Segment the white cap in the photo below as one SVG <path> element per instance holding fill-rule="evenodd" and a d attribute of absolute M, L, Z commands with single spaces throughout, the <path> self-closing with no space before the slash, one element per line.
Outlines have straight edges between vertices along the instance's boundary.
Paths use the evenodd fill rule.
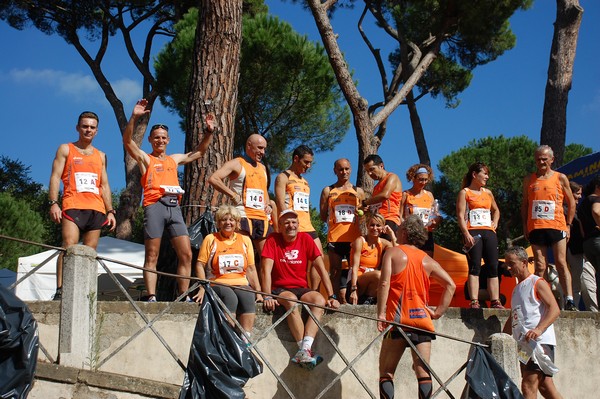
<path fill-rule="evenodd" d="M 286 215 L 291 214 L 295 216 L 296 217 L 298 217 L 297 211 L 296 213 L 293 209 L 286 209 L 282 211 L 281 211 L 279 215 L 279 218 L 281 218 Z"/>

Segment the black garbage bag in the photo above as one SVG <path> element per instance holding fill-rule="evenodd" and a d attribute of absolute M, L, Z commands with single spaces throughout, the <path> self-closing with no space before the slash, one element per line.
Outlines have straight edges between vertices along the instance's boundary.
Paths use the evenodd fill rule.
<path fill-rule="evenodd" d="M 39 342 L 37 323 L 25 303 L 15 296 L 13 292 L 3 286 L 0 286 L 0 398 L 22 399 L 27 398 L 28 394 L 32 387 L 37 362 Z"/>
<path fill-rule="evenodd" d="M 242 388 L 249 379 L 262 373 L 262 364 L 252 353 L 247 346 L 230 325 L 224 312 L 220 309 L 214 292 L 210 286 L 206 286 L 205 294 L 195 329 L 186 371 L 178 399 L 244 399 L 245 395 Z"/>
<path fill-rule="evenodd" d="M 487 350 L 479 346 L 473 346 L 470 352 L 465 378 L 467 382 L 466 391 L 468 388 L 468 394 L 462 396 L 462 398 L 471 399 L 486 399 L 490 398 L 507 399 L 524 399 L 518 387 L 509 377 L 504 370 Z"/>
<path fill-rule="evenodd" d="M 216 228 L 214 218 L 210 210 L 206 210 L 201 216 L 188 227 L 188 231 L 190 238 L 191 244 L 194 249 L 198 250 L 200 247 L 204 238 L 209 234 L 216 232 Z"/>

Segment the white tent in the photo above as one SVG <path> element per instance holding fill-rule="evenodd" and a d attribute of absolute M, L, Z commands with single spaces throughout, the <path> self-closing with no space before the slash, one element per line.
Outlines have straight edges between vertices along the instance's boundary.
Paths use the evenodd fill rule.
<path fill-rule="evenodd" d="M 58 251 L 49 250 L 34 255 L 18 258 L 17 281 L 33 269 L 38 269 L 16 287 L 16 295 L 22 300 L 28 301 L 33 300 L 51 300 L 56 288 L 56 268 L 57 256 L 40 267 L 43 262 Z M 97 249 L 98 256 L 136 265 L 142 268 L 144 260 L 144 245 L 108 237 L 101 237 Z M 118 288 L 102 266 L 98 262 L 98 300 L 113 300 L 119 298 L 123 299 L 124 295 Z M 142 271 L 119 263 L 104 261 L 106 265 L 126 289 L 131 287 L 134 281 L 142 282 Z M 135 289 L 129 291 L 133 298 L 136 299 Z"/>

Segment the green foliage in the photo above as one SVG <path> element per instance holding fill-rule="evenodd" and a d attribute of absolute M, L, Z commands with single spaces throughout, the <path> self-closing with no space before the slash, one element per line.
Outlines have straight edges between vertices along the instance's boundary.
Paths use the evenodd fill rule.
<path fill-rule="evenodd" d="M 454 152 L 440 160 L 438 168 L 442 174 L 433 189 L 434 195 L 440 202 L 440 209 L 447 216 L 435 235 L 437 243 L 456 251 L 462 247 L 462 239 L 456 220 L 456 199 L 458 192 L 462 187 L 463 178 L 472 163 L 480 161 L 488 165 L 490 172 L 490 177 L 487 186 L 493 193 L 500 210 L 500 222 L 497 231 L 501 253 L 507 246 L 507 240 L 516 238 L 522 235 L 522 221 L 520 213 L 520 208 L 522 197 L 522 181 L 527 174 L 535 171 L 534 152 L 538 144 L 525 136 L 519 136 L 510 138 L 500 137 L 488 137 L 472 141 L 466 146 Z M 566 148 L 566 153 L 569 161 L 591 153 L 592 149 L 579 144 L 569 144 Z"/>
<path fill-rule="evenodd" d="M 436 34 L 442 30 L 442 25 L 447 19 L 449 13 L 453 13 L 454 24 L 448 29 L 448 35 L 441 48 L 439 55 L 417 84 L 421 91 L 427 91 L 434 97 L 441 95 L 445 98 L 447 106 L 453 107 L 458 105 L 457 95 L 467 88 L 472 78 L 472 70 L 476 67 L 494 60 L 508 50 L 512 49 L 517 41 L 511 29 L 508 20 L 518 9 L 526 9 L 531 6 L 532 0 L 484 0 L 475 2 L 463 1 L 454 2 L 435 0 L 405 0 L 403 1 L 386 1 L 386 9 L 405 39 L 419 45 L 428 41 L 432 34 Z M 390 61 L 395 68 L 400 62 L 401 47 L 390 56 Z"/>
<path fill-rule="evenodd" d="M 591 154 L 593 153 L 593 149 L 585 146 L 581 144 L 573 143 L 566 145 L 564 154 L 563 159 L 563 164 L 566 164 L 580 157 Z"/>
<path fill-rule="evenodd" d="M 243 37 L 241 55 L 238 106 L 235 127 L 234 154 L 243 154 L 246 138 L 254 132 L 265 136 L 269 144 L 266 162 L 276 171 L 285 168 L 289 162 L 289 150 L 305 143 L 316 151 L 329 151 L 341 141 L 350 124 L 350 115 L 344 103 L 323 47 L 294 32 L 290 25 L 266 14 L 256 14 L 255 16 L 245 15 L 243 23 Z M 164 48 L 158 56 L 155 65 L 161 102 L 166 106 L 180 115 L 185 125 L 195 30 L 197 19 L 197 10 L 191 10 L 175 27 L 177 34 L 174 40 Z"/>
<path fill-rule="evenodd" d="M 32 200 L 37 198 L 38 194 L 42 189 L 42 185 L 33 181 L 29 175 L 30 171 L 30 167 L 26 166 L 21 162 L 17 160 L 13 160 L 6 156 L 0 156 L 0 192 L 7 192 L 22 199 Z"/>
<path fill-rule="evenodd" d="M 29 205 L 27 201 L 15 199 L 9 192 L 2 192 L 0 195 L 0 234 L 16 238 L 37 242 L 42 242 L 46 233 L 42 217 L 34 210 Z M 17 262 L 19 257 L 30 255 L 38 252 L 39 248 L 35 246 L 5 239 L 0 239 L 0 268 L 5 268 L 16 271 L 18 266 Z"/>
<path fill-rule="evenodd" d="M 311 206 L 310 209 L 310 216 L 312 225 L 317 233 L 323 246 L 322 250 L 325 251 L 327 240 L 327 224 L 321 220 L 319 212 L 316 208 Z"/>

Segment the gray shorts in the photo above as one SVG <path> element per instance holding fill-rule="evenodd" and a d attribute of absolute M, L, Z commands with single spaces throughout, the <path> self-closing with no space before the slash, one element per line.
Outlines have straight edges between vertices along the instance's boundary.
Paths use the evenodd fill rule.
<path fill-rule="evenodd" d="M 159 201 L 155 203 L 144 207 L 144 238 L 146 239 L 161 238 L 166 227 L 171 238 L 189 235 L 187 227 L 185 223 L 179 206 L 168 206 Z"/>

